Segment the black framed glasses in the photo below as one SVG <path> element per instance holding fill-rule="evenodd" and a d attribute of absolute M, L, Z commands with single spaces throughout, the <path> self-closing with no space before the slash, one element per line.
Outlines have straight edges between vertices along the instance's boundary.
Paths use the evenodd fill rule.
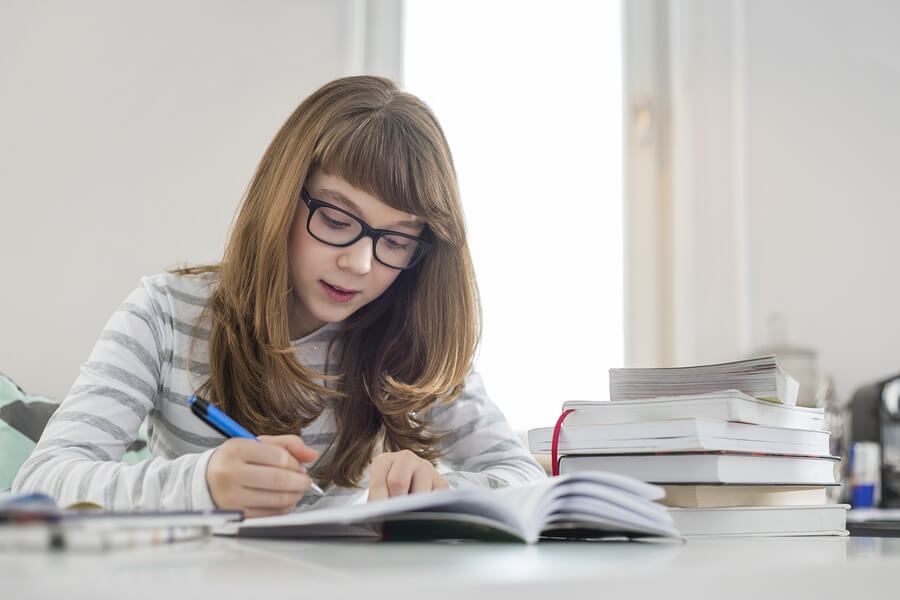
<path fill-rule="evenodd" d="M 424 238 L 399 232 L 372 228 L 366 223 L 354 215 L 338 207 L 311 197 L 304 186 L 300 193 L 302 199 L 309 209 L 307 221 L 307 231 L 317 240 L 331 246 L 342 247 L 350 246 L 365 236 L 372 237 L 374 257 L 382 264 L 393 269 L 404 270 L 414 267 L 433 245 Z"/>

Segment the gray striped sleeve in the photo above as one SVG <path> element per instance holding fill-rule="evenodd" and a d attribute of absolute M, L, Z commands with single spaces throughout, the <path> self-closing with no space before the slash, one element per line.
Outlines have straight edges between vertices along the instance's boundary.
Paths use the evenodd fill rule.
<path fill-rule="evenodd" d="M 48 423 L 34 452 L 21 468 L 13 484 L 14 491 L 39 491 L 52 494 L 62 507 L 80 501 L 96 502 L 109 509 L 130 510 L 137 508 L 177 509 L 214 507 L 205 485 L 205 470 L 197 466 L 208 462 L 209 452 L 191 453 L 190 445 L 204 447 L 217 446 L 222 438 L 197 436 L 169 410 L 186 404 L 185 392 L 189 390 L 182 372 L 170 377 L 170 360 L 178 343 L 179 352 L 186 352 L 188 339 L 204 337 L 203 331 L 190 326 L 196 316 L 194 308 L 174 316 L 169 312 L 186 300 L 192 308 L 201 301 L 199 296 L 168 290 L 168 285 L 189 285 L 175 276 L 169 274 L 144 279 L 112 315 L 100 336 L 71 391 Z M 155 421 L 150 441 L 153 452 L 163 447 L 170 456 L 150 458 L 137 464 L 120 462 L 152 411 Z M 188 411 L 183 411 L 192 426 L 194 421 Z M 196 360 L 191 367 L 206 367 Z M 164 388 L 167 392 L 164 400 L 160 393 Z"/>
<path fill-rule="evenodd" d="M 185 490 L 190 490 L 196 464 L 195 464 L 190 467 L 183 470 L 183 478 L 181 488 Z M 184 496 L 186 503 L 186 510 L 194 510 L 191 493 L 186 493 Z"/>
<path fill-rule="evenodd" d="M 14 483 L 13 490 L 16 491 L 17 485 L 34 485 L 35 482 L 31 481 L 32 476 L 37 472 L 40 467 L 54 458 L 53 454 L 46 453 L 38 455 L 34 454 L 20 467 Z"/>
<path fill-rule="evenodd" d="M 86 498 L 88 489 L 93 478 L 97 471 L 102 465 L 102 463 L 92 463 L 80 480 L 76 494 L 76 498 L 81 499 Z"/>
<path fill-rule="evenodd" d="M 54 448 L 62 448 L 83 450 L 88 458 L 101 461 L 110 461 L 112 458 L 107 451 L 95 444 L 85 441 L 77 441 L 68 439 L 56 438 L 42 440 L 37 446 L 35 451 L 48 451 Z"/>
<path fill-rule="evenodd" d="M 104 507 L 109 508 L 117 506 L 116 499 L 116 494 L 118 490 L 118 481 L 120 477 L 120 470 L 116 470 L 113 474 L 106 487 L 103 505 Z"/>
<path fill-rule="evenodd" d="M 141 422 L 146 418 L 148 412 L 146 406 L 131 396 L 113 387 L 107 385 L 87 384 L 74 386 L 70 392 L 70 396 L 76 396 L 83 395 L 108 398 L 131 410 Z"/>
<path fill-rule="evenodd" d="M 136 357 L 152 376 L 159 380 L 160 372 L 160 366 L 158 356 L 154 357 L 149 351 L 134 338 L 126 334 L 115 331 L 107 330 L 101 333 L 100 340 L 112 342 L 132 353 Z"/>
<path fill-rule="evenodd" d="M 499 409 L 489 399 L 479 376 L 475 373 L 471 373 L 466 379 L 464 392 L 452 402 L 435 405 L 428 414 L 436 433 L 447 432 L 439 443 L 442 464 L 452 470 L 444 476 L 453 485 L 476 485 L 493 488 L 505 485 L 525 483 L 546 477 L 544 471 L 511 428 Z"/>
<path fill-rule="evenodd" d="M 205 448 L 210 448 L 215 447 L 221 444 L 224 438 L 221 434 L 216 434 L 212 436 L 205 436 L 199 435 L 181 428 L 172 423 L 165 417 L 164 413 L 161 412 L 157 414 L 157 421 L 174 436 L 188 443 Z"/>
<path fill-rule="evenodd" d="M 505 423 L 505 419 L 503 415 L 498 412 L 480 415 L 457 427 L 445 436 L 442 440 L 442 445 L 447 446 L 453 446 L 464 442 L 466 438 L 498 423 Z"/>
<path fill-rule="evenodd" d="M 179 406 L 188 407 L 190 395 L 178 392 L 164 385 L 160 391 L 159 399 L 160 398 L 165 401 Z"/>
<path fill-rule="evenodd" d="M 152 460 L 144 460 L 139 466 L 139 470 L 134 480 L 131 495 L 131 505 L 139 505 L 141 501 L 143 489 L 148 470 L 152 464 Z"/>
<path fill-rule="evenodd" d="M 164 346 L 163 336 L 159 324 L 151 315 L 147 310 L 133 303 L 125 302 L 120 306 L 119 310 L 130 314 L 144 321 L 147 325 L 154 339 L 154 344 L 158 354 L 161 354 Z"/>
<path fill-rule="evenodd" d="M 202 307 L 206 305 L 208 298 L 194 295 L 172 287 L 162 287 L 159 283 L 151 282 L 149 286 L 162 296 L 170 296 L 182 302 L 196 306 Z"/>
<path fill-rule="evenodd" d="M 189 361 L 183 356 L 177 355 L 172 355 L 171 364 L 173 368 L 184 370 L 189 370 L 196 375 L 205 376 L 209 375 L 210 371 L 209 364 L 193 360 Z"/>
<path fill-rule="evenodd" d="M 151 297 L 150 300 L 153 310 L 159 317 L 165 326 L 171 328 L 184 335 L 204 340 L 208 339 L 210 331 L 208 329 L 200 327 L 193 323 L 186 322 L 178 318 L 169 310 L 164 307 L 162 302 L 155 297 Z M 167 293 L 157 286 L 153 285 L 152 289 L 165 299 Z M 176 298 L 190 296 L 170 289 L 169 293 Z M 201 303 L 196 301 L 197 297 L 191 296 L 195 301 L 189 302 L 194 306 L 204 306 L 205 300 Z"/>
<path fill-rule="evenodd" d="M 72 410 L 58 410 L 53 419 L 54 423 L 60 423 L 70 421 L 77 423 L 89 425 L 107 434 L 116 440 L 123 443 L 127 446 L 135 439 L 135 435 L 127 432 L 119 426 L 107 419 L 91 413 L 83 412 Z"/>
<path fill-rule="evenodd" d="M 100 376 L 100 380 L 107 379 L 121 383 L 144 395 L 146 398 L 151 399 L 154 397 L 156 390 L 155 386 L 147 382 L 129 371 L 110 363 L 98 361 L 93 361 L 85 364 L 84 369 L 95 372 Z"/>

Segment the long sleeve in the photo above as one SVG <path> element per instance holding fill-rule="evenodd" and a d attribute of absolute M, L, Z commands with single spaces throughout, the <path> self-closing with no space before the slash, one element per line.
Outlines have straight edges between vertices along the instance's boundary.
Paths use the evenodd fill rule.
<path fill-rule="evenodd" d="M 519 484 L 546 478 L 544 471 L 510 427 L 503 414 L 487 396 L 481 377 L 473 371 L 466 378 L 463 394 L 449 403 L 435 405 L 429 413 L 435 430 L 448 432 L 438 446 L 442 452 L 441 462 L 452 471 L 442 474 L 453 487 L 476 485 L 493 488 Z"/>
<path fill-rule="evenodd" d="M 215 507 L 205 481 L 206 466 L 213 448 L 221 440 L 180 430 L 182 436 L 193 443 L 193 451 L 154 457 L 133 465 L 120 462 L 127 448 L 136 438 L 142 422 L 149 416 L 163 417 L 156 407 L 157 400 L 172 402 L 167 380 L 173 362 L 180 359 L 173 351 L 176 328 L 192 327 L 173 316 L 173 300 L 158 278 L 144 279 L 110 318 L 68 395 L 50 420 L 32 455 L 21 467 L 13 484 L 13 491 L 39 491 L 52 495 L 62 507 L 77 502 L 92 502 L 109 509 L 206 509 Z M 178 409 L 187 410 L 184 395 L 175 394 L 175 402 L 185 404 Z"/>

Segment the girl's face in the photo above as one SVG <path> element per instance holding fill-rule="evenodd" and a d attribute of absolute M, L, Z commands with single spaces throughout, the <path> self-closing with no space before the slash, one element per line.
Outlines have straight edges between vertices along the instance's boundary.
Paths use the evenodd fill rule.
<path fill-rule="evenodd" d="M 401 271 L 388 267 L 374 258 L 372 237 L 362 237 L 350 246 L 340 247 L 329 245 L 313 237 L 307 229 L 309 210 L 305 202 L 301 201 L 292 226 L 289 245 L 292 293 L 289 301 L 290 339 L 303 337 L 326 323 L 342 321 L 359 309 L 380 296 L 394 281 Z M 347 211 L 375 229 L 385 229 L 412 235 L 420 235 L 425 222 L 413 215 L 392 208 L 377 198 L 352 186 L 341 178 L 317 170 L 307 179 L 305 187 L 310 197 Z"/>

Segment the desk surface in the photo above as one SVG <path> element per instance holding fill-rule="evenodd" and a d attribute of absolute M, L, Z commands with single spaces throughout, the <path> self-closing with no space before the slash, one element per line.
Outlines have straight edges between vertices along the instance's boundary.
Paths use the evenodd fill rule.
<path fill-rule="evenodd" d="M 388 543 L 345 541 L 283 541 L 222 538 L 99 554 L 0 553 L 0 584 L 4 598 L 66 599 L 114 597 L 126 600 L 145 597 L 166 600 L 177 598 L 254 599 L 306 598 L 315 593 L 321 598 L 452 598 L 468 600 L 477 597 L 506 598 L 714 598 L 768 600 L 775 598 L 900 598 L 900 538 L 796 538 L 691 539 L 685 543 L 547 542 L 536 545 L 465 543 Z"/>

